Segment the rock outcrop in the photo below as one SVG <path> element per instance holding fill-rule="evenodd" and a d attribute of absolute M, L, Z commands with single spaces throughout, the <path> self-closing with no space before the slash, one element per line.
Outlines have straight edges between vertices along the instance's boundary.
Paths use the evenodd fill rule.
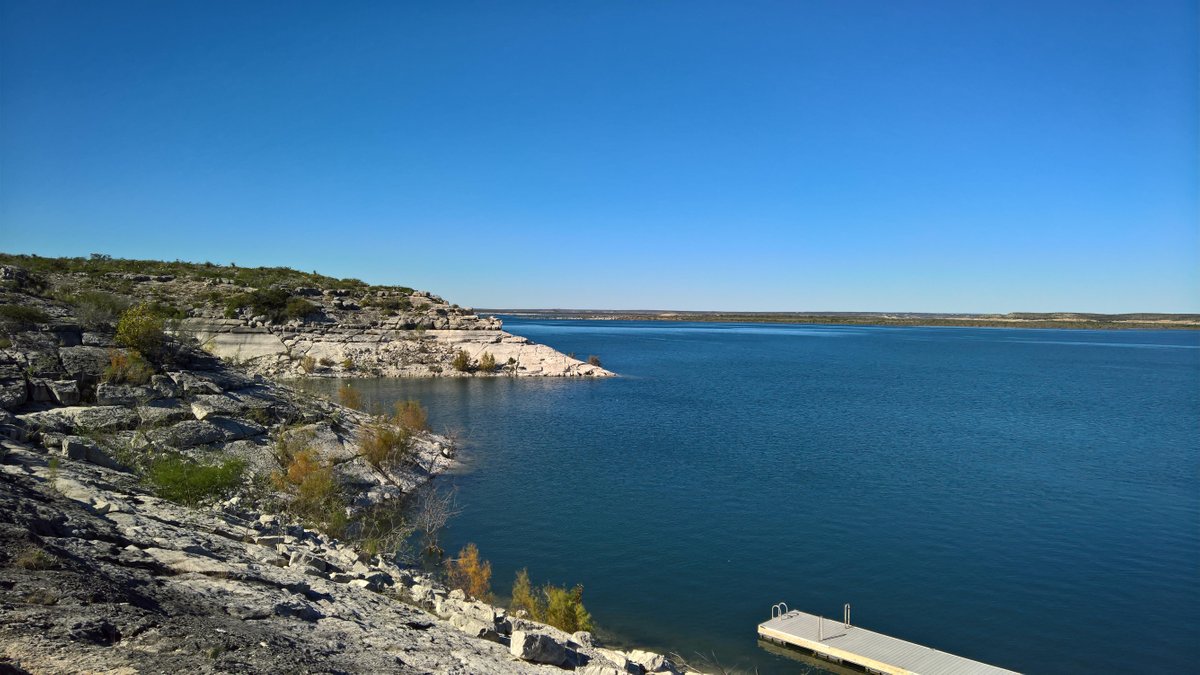
<path fill-rule="evenodd" d="M 12 288 L 36 288 L 38 296 L 60 298 L 66 302 L 41 304 L 50 326 L 71 312 L 84 327 L 115 318 L 116 307 L 145 302 L 172 316 L 175 333 L 182 338 L 194 337 L 209 353 L 240 364 L 247 373 L 271 376 L 312 377 L 345 376 L 426 377 L 608 377 L 614 374 L 594 362 L 587 362 L 504 331 L 500 318 L 479 315 L 428 292 L 393 286 L 375 286 L 351 279 L 337 279 L 280 268 L 246 269 L 175 262 L 27 258 L 0 254 L 0 260 L 33 264 L 53 270 L 35 273 L 13 264 L 0 264 L 0 286 Z M 64 333 L 63 367 L 75 374 L 107 359 L 106 351 L 69 330 Z M 172 270 L 172 274 L 107 271 L 114 268 Z M 0 401 L 20 394 L 0 388 Z M 459 352 L 466 353 L 466 360 L 455 364 Z"/>
<path fill-rule="evenodd" d="M 444 329 L 412 329 L 403 320 L 383 321 L 373 324 L 293 322 L 279 326 L 241 320 L 192 318 L 183 322 L 180 330 L 195 337 L 209 352 L 242 365 L 249 371 L 271 376 L 329 376 L 362 375 L 393 377 L 461 377 L 465 376 L 564 377 L 609 377 L 614 373 L 500 329 L 500 320 L 459 321 L 449 325 L 470 326 Z M 469 365 L 465 370 L 456 369 L 453 362 L 459 351 L 465 352 Z M 489 355 L 497 365 L 489 372 L 482 372 L 477 365 Z"/>

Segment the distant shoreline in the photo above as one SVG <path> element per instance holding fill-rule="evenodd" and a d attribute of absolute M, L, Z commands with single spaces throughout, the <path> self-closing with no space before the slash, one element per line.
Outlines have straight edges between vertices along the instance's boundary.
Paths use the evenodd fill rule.
<path fill-rule="evenodd" d="M 957 313 L 863 312 L 718 312 L 635 310 L 505 309 L 475 309 L 481 315 L 495 314 L 530 319 L 567 320 L 604 320 L 807 324 L 932 327 L 993 327 L 1020 328 L 1200 330 L 1200 314 L 1134 313 L 1130 314 L 1057 313 L 961 314 Z"/>

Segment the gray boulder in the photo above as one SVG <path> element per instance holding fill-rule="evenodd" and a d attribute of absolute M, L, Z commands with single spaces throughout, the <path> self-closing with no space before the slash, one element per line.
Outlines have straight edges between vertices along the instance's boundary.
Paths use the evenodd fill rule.
<path fill-rule="evenodd" d="M 197 420 L 203 420 L 211 415 L 235 416 L 245 412 L 246 405 L 240 401 L 228 395 L 222 394 L 217 395 L 211 394 L 202 394 L 195 397 L 191 403 L 192 412 Z"/>
<path fill-rule="evenodd" d="M 87 379 L 94 381 L 100 377 L 109 363 L 109 350 L 103 348 L 90 346 L 61 347 L 58 352 L 63 368 L 70 378 L 78 380 Z"/>
<path fill-rule="evenodd" d="M 249 438 L 265 433 L 265 428 L 251 422 L 212 417 L 202 420 L 185 420 L 167 428 L 153 430 L 148 435 L 152 441 L 180 448 L 188 448 Z"/>
<path fill-rule="evenodd" d="M 116 460 L 96 443 L 84 437 L 76 436 L 67 436 L 61 440 L 61 451 L 67 458 L 79 461 L 84 461 L 111 469 L 128 472 L 128 468 Z"/>
<path fill-rule="evenodd" d="M 14 409 L 24 404 L 28 399 L 28 392 L 26 384 L 23 379 L 15 379 L 11 380 L 0 381 L 0 407 L 7 409 Z"/>
<path fill-rule="evenodd" d="M 81 393 L 77 382 L 72 380 L 49 381 L 47 384 L 52 396 L 59 404 L 67 406 L 77 405 L 81 399 Z"/>
<path fill-rule="evenodd" d="M 133 411 L 121 406 L 73 406 L 26 414 L 18 416 L 25 424 L 33 428 L 49 431 L 66 433 L 80 427 L 99 432 L 110 432 L 135 428 L 139 419 Z"/>
<path fill-rule="evenodd" d="M 536 632 L 518 630 L 513 632 L 510 644 L 510 654 L 526 661 L 556 665 L 561 665 L 566 661 L 567 652 L 565 647 L 549 635 Z"/>
<path fill-rule="evenodd" d="M 115 384 L 107 382 L 102 382 L 96 385 L 96 402 L 100 405 L 116 405 L 127 406 L 134 405 L 141 401 L 147 401 L 160 398 L 158 392 L 150 386 L 139 386 L 123 384 Z"/>
<path fill-rule="evenodd" d="M 627 653 L 629 661 L 639 666 L 648 673 L 659 672 L 675 672 L 673 664 L 662 655 L 657 653 L 643 650 L 634 650 Z"/>

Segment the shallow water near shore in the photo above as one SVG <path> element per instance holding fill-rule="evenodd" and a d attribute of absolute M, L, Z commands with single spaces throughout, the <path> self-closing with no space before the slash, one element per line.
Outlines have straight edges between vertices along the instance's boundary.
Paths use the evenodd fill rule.
<path fill-rule="evenodd" d="M 1102 331 L 942 328 L 894 328 L 508 319 L 506 330 L 581 356 L 595 354 L 622 377 L 610 380 L 464 379 L 355 381 L 368 403 L 415 397 L 427 405 L 434 429 L 455 429 L 465 441 L 464 470 L 453 477 L 461 510 L 443 537 L 448 552 L 471 540 L 494 565 L 494 589 L 505 594 L 517 569 L 528 566 L 533 582 L 583 583 L 585 604 L 603 628 L 642 647 L 714 656 L 725 667 L 764 673 L 800 671 L 808 667 L 758 647 L 754 629 L 775 602 L 837 618 L 848 601 L 858 626 L 1023 672 L 1188 671 L 1200 656 L 1194 639 L 1200 618 L 1200 333 L 1188 331 Z"/>

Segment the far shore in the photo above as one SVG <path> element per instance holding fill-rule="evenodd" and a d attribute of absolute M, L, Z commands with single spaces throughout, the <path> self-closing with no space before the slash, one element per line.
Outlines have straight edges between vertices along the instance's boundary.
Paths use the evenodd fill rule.
<path fill-rule="evenodd" d="M 528 319 L 574 320 L 605 320 L 807 324 L 936 327 L 943 326 L 976 327 L 1095 329 L 1169 329 L 1200 330 L 1200 314 L 1129 313 L 1124 314 L 1068 313 L 1024 313 L 990 314 L 886 312 L 752 312 L 620 310 L 524 309 L 475 309 L 481 315 L 496 314 Z"/>

